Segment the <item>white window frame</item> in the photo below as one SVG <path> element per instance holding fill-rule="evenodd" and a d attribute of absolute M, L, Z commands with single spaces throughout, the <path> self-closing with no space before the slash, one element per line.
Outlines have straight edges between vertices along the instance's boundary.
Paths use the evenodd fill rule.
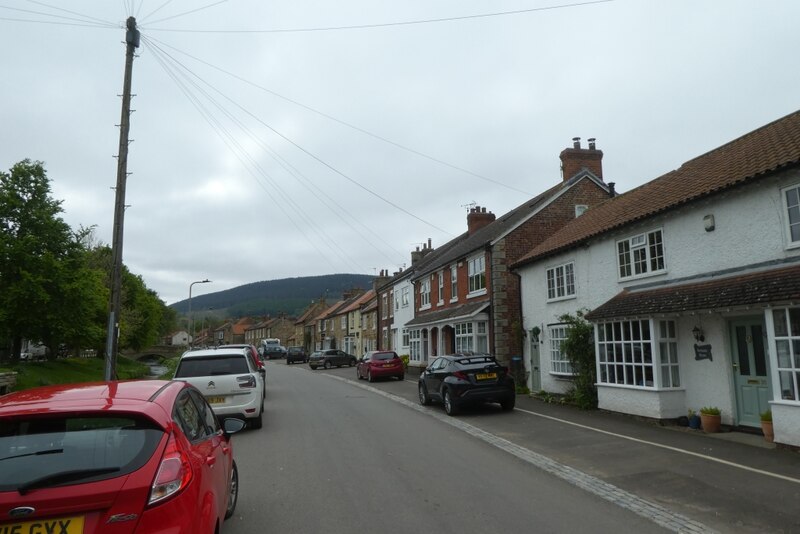
<path fill-rule="evenodd" d="M 402 307 L 408 307 L 409 303 L 409 298 L 410 290 L 409 286 L 405 286 L 401 289 L 402 303 Z"/>
<path fill-rule="evenodd" d="M 476 352 L 489 353 L 489 346 L 488 325 L 488 321 L 476 321 L 475 340 L 475 348 Z"/>
<path fill-rule="evenodd" d="M 438 293 L 437 298 L 438 296 L 437 305 L 444 305 L 444 271 L 438 271 Z"/>
<path fill-rule="evenodd" d="M 662 274 L 666 272 L 666 255 L 664 247 L 663 228 L 656 228 L 616 241 L 615 246 L 617 261 L 617 275 L 620 280 L 625 280 L 641 278 Z"/>
<path fill-rule="evenodd" d="M 468 298 L 479 295 L 486 294 L 486 274 L 485 255 L 483 254 L 471 258 L 467 261 L 468 265 L 468 290 L 469 288 Z"/>
<path fill-rule="evenodd" d="M 421 329 L 413 329 L 409 331 L 409 357 L 411 361 L 421 361 Z"/>
<path fill-rule="evenodd" d="M 450 303 L 458 301 L 458 275 L 457 264 L 453 264 L 450 268 L 450 293 L 451 291 L 450 299 Z"/>
<path fill-rule="evenodd" d="M 401 346 L 404 347 L 409 347 L 410 337 L 409 329 L 407 328 L 403 328 L 402 331 L 402 337 Z"/>
<path fill-rule="evenodd" d="M 394 302 L 394 310 L 397 311 L 399 310 L 400 302 L 400 291 L 398 290 L 394 290 L 393 294 Z"/>
<path fill-rule="evenodd" d="M 341 320 L 340 327 L 342 330 L 346 330 L 347 328 L 347 317 L 346 315 L 342 315 Z"/>
<path fill-rule="evenodd" d="M 546 269 L 547 301 L 555 301 L 575 298 L 576 294 L 574 270 L 574 262 L 569 262 Z"/>
<path fill-rule="evenodd" d="M 426 276 L 425 278 L 420 280 L 420 288 L 419 292 L 420 298 L 420 305 L 419 309 L 422 310 L 428 309 L 431 307 L 430 296 L 430 278 Z"/>
<path fill-rule="evenodd" d="M 793 248 L 800 247 L 800 183 L 781 189 L 781 194 L 783 206 L 783 212 L 785 219 L 785 233 L 787 241 L 787 248 Z"/>
<path fill-rule="evenodd" d="M 388 317 L 388 294 L 384 292 L 381 296 L 382 301 L 381 302 L 381 315 L 384 320 Z"/>
<path fill-rule="evenodd" d="M 571 364 L 567 355 L 563 350 L 563 343 L 567 336 L 568 325 L 566 323 L 548 324 L 548 334 L 550 350 L 550 374 L 558 376 L 572 376 L 575 374 Z"/>
<path fill-rule="evenodd" d="M 800 405 L 800 308 L 793 307 L 791 308 L 777 308 L 768 313 L 768 327 L 771 331 L 774 345 L 773 350 L 775 356 L 773 360 L 776 364 L 773 376 L 776 380 L 774 389 L 775 401 L 795 405 Z"/>
<path fill-rule="evenodd" d="M 598 384 L 602 386 L 610 386 L 639 389 L 650 391 L 680 389 L 679 355 L 677 351 L 678 341 L 675 321 L 671 319 L 657 320 L 651 319 L 612 321 L 595 324 L 595 346 Z M 665 380 L 665 372 L 670 372 L 670 381 Z M 662 355 L 662 350 L 668 350 L 669 354 Z"/>
<path fill-rule="evenodd" d="M 475 346 L 473 322 L 466 322 L 462 323 L 457 323 L 454 325 L 455 339 L 455 348 L 456 352 L 469 351 L 473 351 Z"/>

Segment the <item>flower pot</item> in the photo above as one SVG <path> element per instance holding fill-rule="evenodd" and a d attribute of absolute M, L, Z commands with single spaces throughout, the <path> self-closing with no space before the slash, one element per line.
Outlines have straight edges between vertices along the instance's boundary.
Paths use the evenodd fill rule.
<path fill-rule="evenodd" d="M 701 427 L 701 418 L 697 415 L 695 414 L 688 418 L 688 424 L 689 428 L 694 429 L 700 429 Z"/>
<path fill-rule="evenodd" d="M 700 413 L 702 428 L 705 433 L 715 433 L 719 432 L 721 424 L 721 415 L 712 415 Z"/>
<path fill-rule="evenodd" d="M 773 421 L 761 421 L 761 426 L 765 441 L 770 443 L 774 442 L 774 438 Z"/>

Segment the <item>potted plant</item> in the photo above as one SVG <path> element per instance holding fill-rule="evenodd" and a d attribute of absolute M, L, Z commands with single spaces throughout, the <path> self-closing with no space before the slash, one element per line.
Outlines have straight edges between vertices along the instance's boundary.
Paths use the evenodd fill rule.
<path fill-rule="evenodd" d="M 700 417 L 703 431 L 707 433 L 714 433 L 719 432 L 721 421 L 721 413 L 719 408 L 712 406 L 700 408 Z"/>
<path fill-rule="evenodd" d="M 773 426 L 771 409 L 769 409 L 764 412 L 760 414 L 762 432 L 763 432 L 765 441 L 772 443 L 774 440 L 774 433 Z"/>
<path fill-rule="evenodd" d="M 688 412 L 688 424 L 689 428 L 694 429 L 701 429 L 701 420 L 699 415 L 695 411 L 690 409 Z"/>

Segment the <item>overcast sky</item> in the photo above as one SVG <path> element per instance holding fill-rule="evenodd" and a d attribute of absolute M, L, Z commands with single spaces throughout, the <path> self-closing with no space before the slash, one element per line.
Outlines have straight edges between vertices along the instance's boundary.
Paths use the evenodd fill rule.
<path fill-rule="evenodd" d="M 55 198 L 63 201 L 64 218 L 73 228 L 95 226 L 97 240 L 111 245 L 124 63 L 125 19 L 135 15 L 142 37 L 133 66 L 133 94 L 123 256 L 126 265 L 168 304 L 187 298 L 191 282 L 208 278 L 214 283 L 193 286 L 193 297 L 263 280 L 327 274 L 392 272 L 410 263 L 410 251 L 430 238 L 435 248 L 466 230 L 467 207 L 474 202 L 499 216 L 560 181 L 558 154 L 577 137 L 595 137 L 603 155 L 604 177 L 622 193 L 677 167 L 682 163 L 800 108 L 797 25 L 800 3 L 796 0 L 618 0 L 599 2 L 520 0 L 227 0 L 98 0 L 44 1 L 0 0 L 0 170 L 26 158 L 44 161 Z"/>

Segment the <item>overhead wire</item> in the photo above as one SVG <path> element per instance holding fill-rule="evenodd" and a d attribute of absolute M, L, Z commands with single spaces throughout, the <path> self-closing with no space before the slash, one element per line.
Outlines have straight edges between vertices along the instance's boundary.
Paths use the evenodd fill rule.
<path fill-rule="evenodd" d="M 259 33 L 263 34 L 274 33 L 302 33 L 368 29 L 429 24 L 485 18 L 509 16 L 552 10 L 571 8 L 611 2 L 615 0 L 593 0 L 582 2 L 508 11 L 459 16 L 444 17 L 418 20 L 352 25 L 282 29 L 240 30 L 193 30 L 169 28 L 150 28 L 150 31 L 165 31 L 181 33 L 227 33 L 234 34 L 238 33 L 247 34 Z"/>
<path fill-rule="evenodd" d="M 58 25 L 76 26 L 91 27 L 109 29 L 111 28 L 118 29 L 119 26 L 110 22 L 96 22 L 87 18 L 82 19 L 50 13 L 0 5 L 0 9 L 35 15 L 60 19 L 66 21 L 75 21 L 73 22 L 61 22 L 53 20 L 44 20 L 24 19 L 5 17 L 0 17 L 0 20 L 4 20 L 8 21 Z"/>
<path fill-rule="evenodd" d="M 166 2 L 165 2 L 153 11 L 143 17 L 141 21 L 142 22 L 146 21 L 147 19 L 168 5 L 175 0 L 166 0 Z"/>
<path fill-rule="evenodd" d="M 324 258 L 335 268 L 334 262 L 317 246 L 317 241 L 310 238 L 302 227 L 295 219 L 291 212 L 287 211 L 280 199 L 275 197 L 272 191 L 264 186 L 258 178 L 256 173 L 264 177 L 283 198 L 284 202 L 294 208 L 297 215 L 304 218 L 303 211 L 283 190 L 276 182 L 236 139 L 234 135 L 205 107 L 197 96 L 190 93 L 184 82 L 179 82 L 175 73 L 169 69 L 164 58 L 159 56 L 157 60 L 179 86 L 184 94 L 201 114 L 232 152 L 240 161 L 259 185 L 270 197 L 275 205 L 283 212 L 286 217 L 315 249 Z M 342 260 L 358 271 L 359 269 L 342 250 L 333 246 L 332 241 L 323 229 L 317 228 L 311 223 L 312 228 L 324 238 L 318 240 L 324 243 Z M 242 127 L 240 122 L 194 82 L 188 81 L 193 86 L 210 102 L 230 120 Z M 159 48 L 145 37 L 143 41 L 147 43 L 151 50 Z M 186 78 L 185 74 L 181 76 Z"/>
<path fill-rule="evenodd" d="M 341 206 L 323 192 L 320 188 L 282 157 L 247 128 L 243 124 L 241 127 L 251 133 L 253 139 L 262 142 L 262 146 L 279 165 L 288 173 L 292 175 L 323 204 L 338 218 L 361 237 L 366 242 L 389 261 L 395 263 L 397 258 L 391 258 L 356 227 L 343 217 L 342 212 L 358 223 L 360 222 Z M 247 115 L 258 122 L 262 122 L 258 117 L 238 103 L 206 81 L 174 57 L 169 56 L 173 61 L 234 106 Z M 383 239 L 367 224 L 359 223 L 379 241 Z M 399 257 L 403 258 L 404 252 L 393 250 Z M 152 41 L 160 42 L 152 38 L 148 38 Z M 331 205 L 332 204 L 339 209 L 334 209 Z M 328 199 L 322 198 L 324 196 Z"/>
<path fill-rule="evenodd" d="M 201 11 L 215 6 L 226 2 L 229 0 L 220 0 L 209 5 L 204 6 L 168 17 L 154 21 L 152 24 L 156 24 L 165 21 L 170 20 Z"/>
<path fill-rule="evenodd" d="M 36 0 L 26 0 L 30 3 L 50 8 L 55 10 L 60 11 L 74 15 L 79 16 L 86 20 L 92 20 L 105 25 L 117 26 L 113 22 L 101 19 L 84 14 L 62 8 L 44 3 Z"/>

